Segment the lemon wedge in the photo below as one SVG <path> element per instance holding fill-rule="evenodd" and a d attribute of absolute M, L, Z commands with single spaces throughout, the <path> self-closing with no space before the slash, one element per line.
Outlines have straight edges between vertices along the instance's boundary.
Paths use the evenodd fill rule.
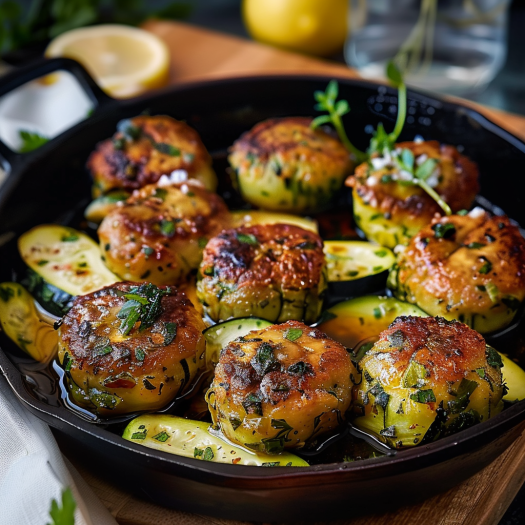
<path fill-rule="evenodd" d="M 147 90 L 161 87 L 167 84 L 169 72 L 169 51 L 165 43 L 153 34 L 141 29 L 123 25 L 108 24 L 70 30 L 60 35 L 51 41 L 45 52 L 45 56 L 49 58 L 61 56 L 77 60 L 87 69 L 102 89 L 112 96 L 122 98 L 135 96 Z"/>

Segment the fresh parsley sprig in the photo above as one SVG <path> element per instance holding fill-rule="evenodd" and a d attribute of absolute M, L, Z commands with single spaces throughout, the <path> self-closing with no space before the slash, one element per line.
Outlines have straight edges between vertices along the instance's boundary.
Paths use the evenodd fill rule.
<path fill-rule="evenodd" d="M 76 505 L 71 489 L 67 488 L 62 492 L 61 501 L 61 505 L 54 499 L 52 500 L 49 514 L 53 521 L 47 525 L 74 525 L 74 513 Z"/>
<path fill-rule="evenodd" d="M 325 111 L 329 114 L 319 116 L 312 120 L 311 127 L 314 129 L 324 124 L 331 123 L 336 130 L 341 141 L 346 148 L 355 158 L 356 162 L 363 162 L 367 160 L 367 154 L 356 148 L 349 140 L 342 122 L 342 116 L 348 113 L 350 109 L 348 102 L 345 100 L 336 101 L 338 94 L 338 84 L 336 80 L 331 80 L 328 85 L 325 92 L 317 91 L 313 94 L 317 102 L 315 109 L 321 111 Z"/>
<path fill-rule="evenodd" d="M 330 81 L 325 92 L 317 91 L 313 95 L 317 102 L 315 109 L 326 112 L 329 114 L 317 116 L 310 125 L 314 129 L 323 124 L 331 123 L 335 128 L 342 143 L 358 162 L 365 162 L 370 160 L 375 153 L 381 156 L 389 155 L 394 163 L 409 176 L 400 182 L 404 184 L 417 185 L 431 197 L 442 209 L 446 215 L 451 215 L 451 209 L 436 191 L 428 184 L 427 180 L 432 174 L 438 163 L 436 159 L 427 159 L 421 164 L 416 166 L 414 155 L 411 150 L 404 148 L 399 152 L 396 148 L 396 143 L 405 123 L 407 111 L 407 92 L 402 73 L 393 60 L 389 61 L 385 72 L 390 82 L 398 91 L 398 109 L 396 121 L 393 132 L 387 133 L 382 123 L 379 124 L 371 139 L 366 153 L 360 151 L 349 141 L 343 125 L 341 117 L 351 111 L 347 100 L 337 100 L 338 92 L 338 83 L 334 80 Z"/>

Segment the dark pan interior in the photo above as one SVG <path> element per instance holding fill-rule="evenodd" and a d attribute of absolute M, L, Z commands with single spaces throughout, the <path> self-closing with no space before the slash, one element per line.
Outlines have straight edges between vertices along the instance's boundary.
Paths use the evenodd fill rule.
<path fill-rule="evenodd" d="M 55 405 L 39 395 L 25 378 L 23 359 L 5 349 L 0 354 L 0 366 L 10 385 L 31 410 L 57 430 L 63 446 L 86 461 L 109 479 L 166 506 L 244 520 L 275 521 L 348 517 L 348 506 L 340 503 L 359 504 L 360 512 L 414 501 L 451 487 L 481 469 L 501 453 L 521 432 L 525 415 L 525 402 L 517 403 L 490 421 L 434 443 L 386 457 L 352 463 L 324 464 L 303 469 L 281 468 L 277 470 L 214 464 L 152 451 L 123 440 L 100 425 L 93 425 L 60 405 Z M 207 148 L 214 154 L 219 177 L 224 176 L 224 158 L 227 148 L 242 133 L 259 121 L 270 117 L 314 114 L 313 92 L 325 88 L 329 78 L 295 76 L 235 79 L 182 86 L 150 97 L 110 103 L 98 109 L 93 116 L 31 154 L 14 157 L 12 163 L 14 188 L 10 195 L 0 195 L 0 234 L 14 231 L 16 235 L 37 224 L 67 219 L 67 215 L 83 208 L 90 195 L 90 181 L 84 168 L 85 161 L 96 143 L 113 134 L 117 121 L 145 112 L 167 114 L 186 121 L 199 132 Z M 467 155 L 478 162 L 481 174 L 481 195 L 521 224 L 525 224 L 525 183 L 522 175 L 525 164 L 525 144 L 470 109 L 410 92 L 408 118 L 401 140 L 411 140 L 417 135 L 462 147 Z M 345 119 L 350 138 L 358 147 L 365 148 L 372 128 L 382 121 L 391 130 L 395 120 L 397 98 L 394 90 L 373 84 L 340 80 L 340 96 L 348 100 L 352 109 Z M 13 243 L 0 246 L 0 281 L 13 279 Z M 512 332 L 512 338 L 524 339 L 523 324 Z"/>

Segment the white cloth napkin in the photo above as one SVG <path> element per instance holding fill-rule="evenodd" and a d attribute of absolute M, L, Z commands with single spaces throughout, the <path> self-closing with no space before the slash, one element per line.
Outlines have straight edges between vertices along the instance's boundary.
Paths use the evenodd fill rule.
<path fill-rule="evenodd" d="M 116 525 L 117 523 L 67 459 L 63 457 L 48 426 L 28 411 L 16 397 L 3 377 L 0 377 L 0 521 L 1 525 L 45 525 L 51 522 L 49 514 L 52 499 L 56 499 L 60 504 L 62 491 L 67 487 L 71 489 L 77 505 L 75 513 L 75 525 Z"/>

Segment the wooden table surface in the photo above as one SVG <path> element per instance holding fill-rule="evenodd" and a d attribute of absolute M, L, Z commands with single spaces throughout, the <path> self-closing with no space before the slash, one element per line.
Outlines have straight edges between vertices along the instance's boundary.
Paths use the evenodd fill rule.
<path fill-rule="evenodd" d="M 164 40 L 171 50 L 171 84 L 213 78 L 259 74 L 287 73 L 332 75 L 340 77 L 357 78 L 356 72 L 342 65 L 278 50 L 252 42 L 179 23 L 154 21 L 143 26 Z M 404 507 L 396 512 L 351 520 L 352 525 L 496 525 L 525 480 L 525 434 L 523 434 L 505 453 L 482 471 L 459 486 L 443 494 L 431 498 L 422 504 Z M 102 479 L 76 465 L 88 483 L 121 525 L 160 525 L 176 523 L 182 525 L 232 525 L 236 522 L 168 510 L 141 500 L 108 484 Z M 466 102 L 497 123 L 525 140 L 525 118 Z"/>

